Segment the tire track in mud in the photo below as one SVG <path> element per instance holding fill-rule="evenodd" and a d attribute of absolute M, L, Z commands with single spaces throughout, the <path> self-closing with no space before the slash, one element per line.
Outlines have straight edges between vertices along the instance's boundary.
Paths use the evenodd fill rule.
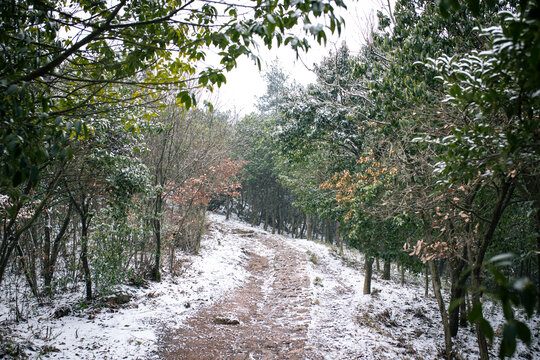
<path fill-rule="evenodd" d="M 176 329 L 166 328 L 160 336 L 159 359 L 191 359 L 195 360 L 216 359 L 303 359 L 307 338 L 307 333 L 310 322 L 311 300 L 310 282 L 306 267 L 305 254 L 271 236 L 258 232 L 247 234 L 241 231 L 239 236 L 250 236 L 252 241 L 243 251 L 247 258 L 246 270 L 250 273 L 248 280 L 242 287 L 235 289 L 221 301 L 200 310 L 196 313 L 182 326 Z M 225 322 L 234 323 L 236 319 L 239 324 L 218 324 Z M 230 232 L 230 229 L 221 229 Z"/>

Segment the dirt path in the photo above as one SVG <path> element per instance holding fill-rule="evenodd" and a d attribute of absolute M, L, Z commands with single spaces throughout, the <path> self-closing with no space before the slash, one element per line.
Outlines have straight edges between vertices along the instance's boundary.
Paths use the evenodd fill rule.
<path fill-rule="evenodd" d="M 238 231 L 238 236 L 250 237 L 253 241 L 243 249 L 247 259 L 245 268 L 251 273 L 245 285 L 233 291 L 221 301 L 199 311 L 182 327 L 175 329 L 163 329 L 159 354 L 159 359 L 303 359 L 306 345 L 312 298 L 309 278 L 305 269 L 306 263 L 306 254 L 299 251 L 269 235 L 232 229 L 221 229 L 227 231 Z"/>

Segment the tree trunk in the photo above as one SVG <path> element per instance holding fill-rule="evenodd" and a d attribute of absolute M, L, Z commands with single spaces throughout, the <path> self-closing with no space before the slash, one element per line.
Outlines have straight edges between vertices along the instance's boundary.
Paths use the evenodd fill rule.
<path fill-rule="evenodd" d="M 45 226 L 45 248 L 43 264 L 43 270 L 42 270 L 44 285 L 43 292 L 48 295 L 52 295 L 52 281 L 61 244 L 63 240 L 71 219 L 73 205 L 71 201 L 68 210 L 61 227 L 54 240 L 51 249 L 50 234 L 50 228 Z"/>
<path fill-rule="evenodd" d="M 376 267 L 376 272 L 380 272 L 380 263 L 379 258 L 377 258 L 375 259 Z"/>
<path fill-rule="evenodd" d="M 51 285 L 52 279 L 51 262 L 50 258 L 51 254 L 51 229 L 50 225 L 46 225 L 44 228 L 43 259 L 42 257 L 42 274 L 44 283 L 43 292 L 45 294 L 51 294 L 52 290 Z"/>
<path fill-rule="evenodd" d="M 487 249 L 492 241 L 493 236 L 504 211 L 512 195 L 515 186 L 504 178 L 503 177 L 496 204 L 491 217 L 487 231 L 484 235 L 474 261 L 474 265 L 471 274 L 472 298 L 472 305 L 480 304 L 480 294 L 482 282 L 482 267 Z M 486 338 L 481 330 L 479 321 L 475 321 L 475 326 L 480 356 L 480 360 L 489 360 L 489 355 Z"/>
<path fill-rule="evenodd" d="M 537 241 L 537 278 L 538 294 L 540 294 L 540 207 L 537 208 L 536 217 L 536 221 Z M 540 313 L 540 301 L 538 301 L 538 303 L 537 312 Z"/>
<path fill-rule="evenodd" d="M 452 358 L 452 337 L 450 331 L 448 316 L 444 302 L 441 292 L 440 280 L 439 275 L 437 272 L 436 265 L 432 259 L 428 264 L 431 274 L 432 283 L 435 296 L 436 297 L 443 325 L 445 341 L 445 347 L 446 359 L 451 360 Z"/>
<path fill-rule="evenodd" d="M 10 259 L 16 243 L 15 234 L 11 234 L 3 228 L 3 239 L 2 244 L 0 248 L 0 284 L 2 283 L 4 274 Z"/>
<path fill-rule="evenodd" d="M 247 200 L 246 197 L 246 193 L 244 189 L 242 189 L 239 201 L 240 202 L 239 204 L 237 213 L 240 218 L 243 218 L 245 208 Z"/>
<path fill-rule="evenodd" d="M 89 266 L 88 257 L 88 220 L 87 215 L 86 211 L 81 217 L 81 260 L 84 273 L 86 288 L 86 299 L 89 300 L 93 299 L 91 274 Z"/>
<path fill-rule="evenodd" d="M 44 209 L 53 191 L 62 172 L 62 170 L 60 170 L 49 184 L 46 195 L 35 209 L 32 216 L 20 227 L 16 230 L 13 228 L 18 215 L 19 215 L 18 211 L 8 222 L 8 225 L 4 224 L 2 231 L 3 236 L 1 245 L 0 246 L 0 285 L 2 284 L 4 275 L 13 251 L 18 246 L 18 242 L 22 234 L 31 227 L 35 220 L 37 219 Z M 24 191 L 24 194 L 28 194 L 31 189 L 31 183 L 27 181 L 27 185 Z M 21 208 L 22 203 L 19 203 L 17 207 Z"/>
<path fill-rule="evenodd" d="M 463 299 L 466 283 L 468 276 L 462 276 L 463 268 L 464 270 L 465 265 L 464 261 L 458 259 L 455 264 L 451 264 L 450 269 L 451 288 L 450 295 L 450 303 Z M 450 311 L 449 318 L 449 322 L 450 330 L 452 337 L 456 337 L 459 329 L 460 317 L 460 306 L 456 306 Z"/>
<path fill-rule="evenodd" d="M 233 202 L 232 198 L 231 198 L 227 200 L 226 213 L 226 220 L 229 220 L 231 214 L 232 208 L 232 202 Z"/>
<path fill-rule="evenodd" d="M 401 286 L 404 286 L 405 282 L 405 269 L 404 264 L 405 263 L 401 262 Z"/>
<path fill-rule="evenodd" d="M 278 213 L 278 234 L 280 235 L 284 233 L 283 229 L 284 227 L 283 214 L 283 210 L 281 206 L 279 206 Z"/>
<path fill-rule="evenodd" d="M 311 215 L 307 214 L 306 215 L 306 228 L 307 234 L 306 236 L 307 240 L 311 240 L 312 238 L 312 226 Z"/>
<path fill-rule="evenodd" d="M 334 243 L 332 233 L 332 227 L 333 223 L 329 220 L 327 220 L 325 221 L 326 225 L 326 242 L 330 244 L 332 244 Z"/>
<path fill-rule="evenodd" d="M 428 266 L 426 263 L 425 270 L 425 297 L 428 297 L 429 295 L 429 279 Z"/>
<path fill-rule="evenodd" d="M 33 284 L 37 293 L 38 287 L 38 281 L 37 269 L 38 257 L 37 253 L 39 248 L 40 250 L 39 238 L 35 232 L 33 226 L 29 230 L 29 235 L 32 242 L 26 242 L 29 272 L 31 276 Z"/>
<path fill-rule="evenodd" d="M 537 252 L 537 280 L 538 292 L 540 295 L 540 181 L 537 175 L 531 174 L 525 174 L 523 176 L 529 199 L 533 200 L 533 205 L 536 210 L 536 230 L 537 236 L 536 240 Z M 540 313 L 540 301 L 538 301 L 538 313 Z M 531 274 L 528 271 L 527 274 Z"/>
<path fill-rule="evenodd" d="M 266 231 L 268 230 L 269 220 L 269 213 L 268 209 L 264 209 L 264 230 Z"/>
<path fill-rule="evenodd" d="M 161 194 L 158 194 L 156 198 L 155 213 L 154 212 L 153 227 L 156 244 L 155 242 L 155 250 L 154 257 L 155 259 L 154 268 L 152 272 L 152 276 L 153 280 L 157 282 L 161 282 L 161 254 L 162 250 L 161 227 L 161 222 L 162 198 Z"/>
<path fill-rule="evenodd" d="M 475 328 L 479 350 L 480 360 L 489 360 L 489 355 L 488 348 L 486 338 L 480 328 L 480 322 L 476 320 L 475 324 Z M 473 273 L 471 277 L 471 284 L 473 289 L 472 298 L 472 305 L 479 304 L 480 302 L 480 286 L 481 282 L 480 271 L 473 270 Z M 481 316 L 483 317 L 483 313 Z"/>
<path fill-rule="evenodd" d="M 175 268 L 174 270 L 175 264 L 175 253 L 174 238 L 169 244 L 169 272 L 172 274 L 176 273 L 175 272 Z"/>
<path fill-rule="evenodd" d="M 460 306 L 460 326 L 463 327 L 467 326 L 467 315 L 468 311 L 467 306 L 467 291 L 465 288 L 463 295 L 463 301 Z"/>
<path fill-rule="evenodd" d="M 336 226 L 336 239 L 338 243 L 340 254 L 344 255 L 343 254 L 344 252 L 343 243 L 343 236 L 340 232 L 340 223 L 338 222 Z"/>
<path fill-rule="evenodd" d="M 252 227 L 254 227 L 257 220 L 257 216 L 259 211 L 258 209 L 259 203 L 258 205 L 257 199 L 253 194 L 252 197 L 252 205 L 250 217 L 250 223 Z M 263 211 L 268 212 L 268 203 L 266 200 L 262 205 L 261 209 L 261 213 Z"/>
<path fill-rule="evenodd" d="M 384 263 L 383 272 L 383 279 L 386 280 L 390 280 L 391 276 L 391 261 L 385 259 Z"/>
<path fill-rule="evenodd" d="M 26 261 L 25 262 L 25 257 L 21 247 L 18 243 L 16 247 L 19 257 L 19 261 L 21 265 L 24 274 L 27 281 L 28 286 L 30 287 L 31 291 L 35 298 L 39 298 L 39 295 L 37 289 L 37 285 L 35 279 L 34 277 L 33 279 L 28 265 Z"/>
<path fill-rule="evenodd" d="M 365 275 L 364 280 L 363 293 L 364 295 L 369 294 L 371 294 L 371 282 L 372 278 L 373 262 L 373 258 L 366 257 L 365 260 Z"/>
<path fill-rule="evenodd" d="M 540 227 L 536 229 L 539 235 L 537 237 L 537 262 L 538 270 L 537 268 L 538 274 L 538 279 L 537 277 L 538 287 L 538 294 L 540 294 Z M 537 312 L 540 313 L 540 301 L 538 301 L 538 305 Z"/>
<path fill-rule="evenodd" d="M 77 282 L 78 272 L 77 260 L 78 256 L 78 245 L 79 241 L 78 237 L 79 231 L 79 222 L 74 222 L 73 231 L 73 235 L 71 247 L 70 259 L 71 263 L 70 265 L 71 273 L 70 271 L 71 280 L 74 285 L 74 290 Z"/>

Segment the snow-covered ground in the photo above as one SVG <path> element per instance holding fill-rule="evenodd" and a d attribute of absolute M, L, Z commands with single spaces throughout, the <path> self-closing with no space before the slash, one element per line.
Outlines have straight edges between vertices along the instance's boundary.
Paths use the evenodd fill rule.
<path fill-rule="evenodd" d="M 424 290 L 419 281 L 407 279 L 408 283 L 404 286 L 400 285 L 397 279 L 383 280 L 375 273 L 372 282 L 372 295 L 363 295 L 363 272 L 359 269 L 364 260 L 357 251 L 346 250 L 344 256 L 339 256 L 335 250 L 323 244 L 305 240 L 289 240 L 300 250 L 307 251 L 316 261 L 311 263 L 311 278 L 314 285 L 314 303 L 308 339 L 312 347 L 318 347 L 318 352 L 324 354 L 325 359 L 355 359 L 359 356 L 363 359 L 422 359 L 437 358 L 441 345 L 440 340 L 443 336 L 442 328 L 438 324 L 438 312 L 435 299 L 424 297 Z M 338 333 L 341 341 L 326 341 L 326 339 L 335 338 Z"/>
<path fill-rule="evenodd" d="M 441 354 L 444 346 L 444 335 L 437 304 L 430 287 L 430 296 L 425 298 L 423 278 L 408 274 L 404 285 L 400 285 L 400 275 L 393 265 L 392 280 L 384 280 L 375 272 L 372 281 L 372 295 L 363 295 L 363 271 L 364 257 L 355 249 L 346 249 L 343 255 L 339 255 L 336 249 L 324 244 L 303 239 L 282 238 L 301 251 L 305 251 L 310 262 L 310 274 L 314 297 L 308 337 L 308 346 L 314 349 L 314 353 L 325 359 L 433 359 L 444 358 Z M 458 335 L 454 340 L 454 349 L 459 359 L 477 359 L 478 355 L 475 332 L 471 328 L 460 328 Z M 529 324 L 533 337 L 533 345 L 529 349 L 520 342 L 514 358 L 527 359 L 540 359 L 540 318 L 536 317 Z M 503 320 L 501 309 L 489 301 L 484 301 L 484 315 L 490 322 L 498 334 L 500 334 Z M 493 358 L 498 358 L 499 338 L 489 347 Z M 443 293 L 448 304 L 448 292 Z"/>
<path fill-rule="evenodd" d="M 250 275 L 246 269 L 246 248 L 272 261 L 275 252 L 254 238 L 239 235 L 238 231 L 255 231 L 260 234 L 271 235 L 259 228 L 254 229 L 236 220 L 225 221 L 223 216 L 210 214 L 209 218 L 212 224 L 202 243 L 200 255 L 194 256 L 179 255 L 184 265 L 182 274 L 175 277 L 166 275 L 161 283 L 151 283 L 148 288 L 122 288 L 133 297 L 129 303 L 116 307 L 79 308 L 75 306 L 83 295 L 77 294 L 58 299 L 51 305 L 35 307 L 26 321 L 14 323 L 4 295 L 0 298 L 0 334 L 19 343 L 30 358 L 57 359 L 156 359 L 160 331 L 165 327 L 177 327 L 202 308 L 218 301 L 246 283 Z M 305 256 L 305 262 L 297 269 L 310 277 L 311 307 L 306 348 L 306 358 L 321 359 L 437 359 L 443 344 L 443 335 L 435 300 L 431 297 L 425 298 L 422 279 L 407 275 L 405 286 L 400 286 L 398 278 L 386 281 L 374 275 L 372 295 L 362 295 L 363 285 L 362 256 L 354 250 L 347 250 L 342 257 L 331 247 L 315 242 L 274 235 Z M 477 359 L 474 334 L 468 329 L 461 329 L 456 347 L 463 358 Z M 537 318 L 532 324 L 533 338 L 532 351 L 520 345 L 518 359 L 540 359 L 539 335 L 540 331 Z M 497 329 L 502 317 L 492 305 L 485 308 Z M 73 307 L 68 315 L 56 319 L 53 312 L 67 304 Z M 498 346 L 496 343 L 492 350 L 495 357 Z M 270 280 L 262 286 L 272 286 Z"/>
<path fill-rule="evenodd" d="M 217 224 L 212 226 L 203 241 L 199 256 L 181 256 L 181 260 L 186 262 L 184 271 L 180 277 L 172 277 L 167 274 L 161 283 L 150 283 L 150 287 L 139 289 L 126 287 L 121 290 L 132 295 L 132 300 L 127 304 L 118 308 L 107 308 L 85 309 L 75 307 L 79 299 L 81 304 L 83 299 L 82 294 L 74 294 L 56 300 L 53 305 L 40 307 L 36 305 L 27 321 L 16 324 L 10 322 L 11 312 L 9 305 L 2 299 L 0 306 L 0 325 L 10 330 L 5 336 L 28 346 L 25 350 L 30 358 L 73 359 L 144 359 L 151 356 L 156 350 L 157 333 L 163 325 L 169 326 L 180 323 L 197 310 L 218 300 L 231 289 L 241 285 L 248 275 L 243 265 L 246 256 L 242 251 L 243 244 L 246 240 L 229 234 L 224 237 Z M 73 307 L 71 314 L 57 319 L 54 315 L 55 310 L 66 306 Z"/>

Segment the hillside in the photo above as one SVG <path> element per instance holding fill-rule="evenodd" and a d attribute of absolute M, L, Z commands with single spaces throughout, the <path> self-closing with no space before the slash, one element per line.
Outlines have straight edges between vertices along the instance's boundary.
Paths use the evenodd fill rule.
<path fill-rule="evenodd" d="M 211 215 L 209 228 L 198 257 L 182 255 L 182 269 L 176 276 L 168 274 L 162 283 L 153 283 L 141 288 L 125 287 L 118 290 L 130 300 L 122 304 L 122 296 L 111 297 L 109 302 L 84 307 L 77 296 L 67 296 L 48 305 L 34 308 L 33 316 L 13 327 L 14 333 L 2 335 L 21 343 L 20 351 L 32 358 L 69 359 L 213 359 L 221 358 L 244 359 L 436 359 L 443 344 L 443 335 L 434 297 L 425 298 L 422 279 L 407 275 L 405 286 L 400 285 L 397 277 L 389 281 L 382 280 L 375 274 L 372 295 L 362 295 L 362 256 L 348 249 L 342 257 L 335 249 L 321 243 L 275 235 L 234 220 L 226 221 L 220 215 Z M 456 348 L 463 359 L 477 357 L 473 331 L 461 329 Z M 540 348 L 538 344 L 539 326 L 531 324 L 534 338 L 532 350 L 518 349 L 519 358 L 531 359 L 540 357 Z M 11 316 L 3 300 L 1 318 L 5 324 Z M 498 323 L 501 319 L 489 305 L 485 311 Z"/>

